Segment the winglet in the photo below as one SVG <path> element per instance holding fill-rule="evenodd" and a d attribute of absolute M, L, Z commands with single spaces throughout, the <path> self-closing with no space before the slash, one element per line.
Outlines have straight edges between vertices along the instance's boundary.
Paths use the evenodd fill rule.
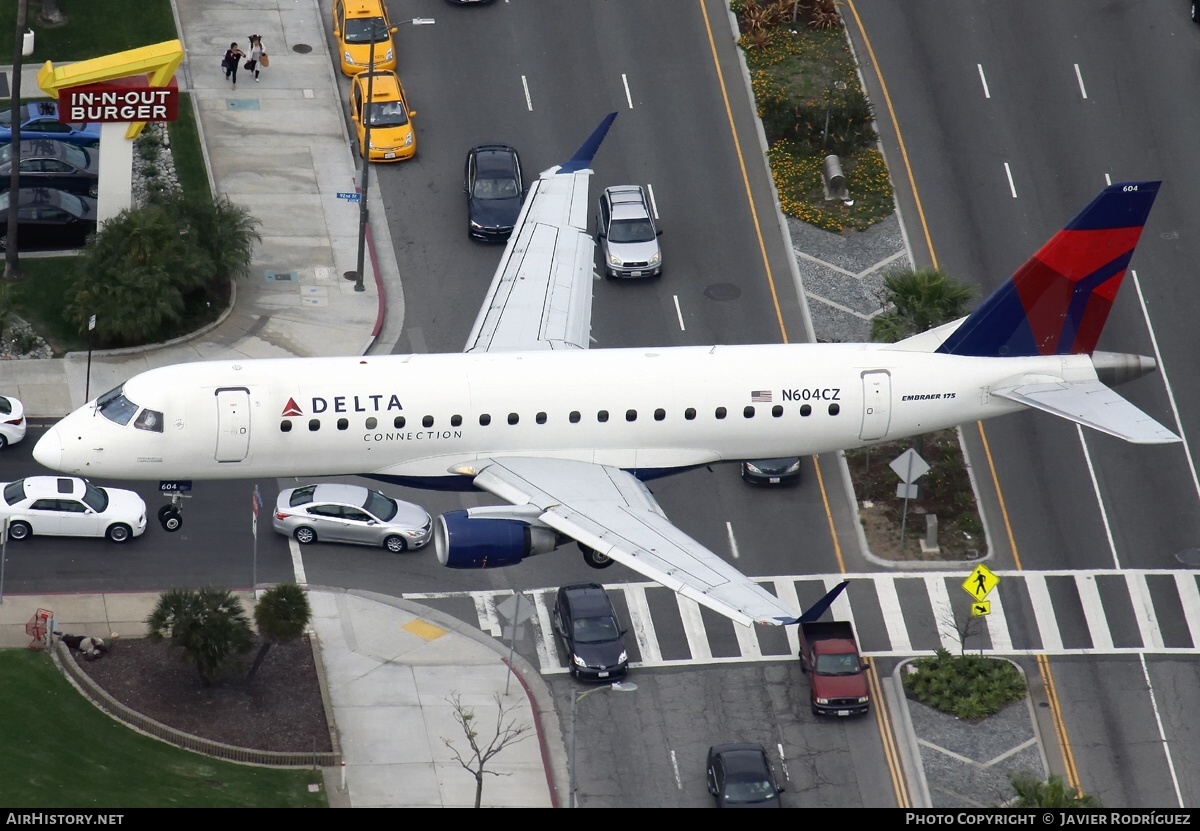
<path fill-rule="evenodd" d="M 845 589 L 850 581 L 844 580 L 833 588 L 823 597 L 802 614 L 799 618 L 788 623 L 798 623 L 811 622 L 819 619 L 830 608 L 832 604 Z"/>
<path fill-rule="evenodd" d="M 569 160 L 556 167 L 549 170 L 543 175 L 570 174 L 582 170 L 590 168 L 592 160 L 618 113 L 612 112 L 605 117 Z"/>

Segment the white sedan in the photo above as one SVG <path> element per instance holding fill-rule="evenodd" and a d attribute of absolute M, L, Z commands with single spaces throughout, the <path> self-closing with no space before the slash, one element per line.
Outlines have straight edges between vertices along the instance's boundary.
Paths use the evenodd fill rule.
<path fill-rule="evenodd" d="M 22 540 L 34 534 L 63 536 L 104 537 L 113 542 L 123 543 L 144 533 L 146 526 L 146 506 L 139 494 L 128 490 L 99 487 L 79 477 L 32 476 L 0 485 L 0 522 L 7 518 L 9 539 Z"/>
<path fill-rule="evenodd" d="M 12 397 L 0 396 L 0 451 L 8 445 L 21 441 L 26 435 L 27 422 L 24 416 L 23 406 L 20 401 Z"/>

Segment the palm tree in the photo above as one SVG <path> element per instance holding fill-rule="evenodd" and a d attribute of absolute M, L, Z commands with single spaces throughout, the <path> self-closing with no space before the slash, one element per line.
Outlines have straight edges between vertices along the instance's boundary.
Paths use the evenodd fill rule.
<path fill-rule="evenodd" d="M 1044 781 L 1037 779 L 1030 774 L 1010 774 L 1010 781 L 1016 793 L 1016 797 L 1005 806 L 1011 808 L 1098 808 L 1103 807 L 1099 799 L 1083 793 L 1076 787 L 1067 785 L 1061 776 L 1055 775 Z"/>
<path fill-rule="evenodd" d="M 311 608 L 306 593 L 295 583 L 284 583 L 267 590 L 258 601 L 254 610 L 254 619 L 263 641 L 247 677 L 248 682 L 254 677 L 272 644 L 276 642 L 286 642 L 294 640 L 303 634 L 311 620 Z"/>
<path fill-rule="evenodd" d="M 886 304 L 894 305 L 895 309 L 875 317 L 872 323 L 872 340 L 878 342 L 895 342 L 959 318 L 965 315 L 974 291 L 970 287 L 936 270 L 906 270 L 886 276 L 884 293 Z"/>
<path fill-rule="evenodd" d="M 171 648 L 178 648 L 195 666 L 203 684 L 209 686 L 220 668 L 236 655 L 245 655 L 252 647 L 252 630 L 241 600 L 229 590 L 206 587 L 198 590 L 172 589 L 163 593 L 147 621 L 150 640 L 155 641 L 169 639 Z"/>

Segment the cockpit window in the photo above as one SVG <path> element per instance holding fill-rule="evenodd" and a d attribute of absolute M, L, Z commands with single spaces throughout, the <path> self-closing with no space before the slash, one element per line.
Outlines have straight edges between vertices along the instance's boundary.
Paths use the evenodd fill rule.
<path fill-rule="evenodd" d="M 122 426 L 127 425 L 137 411 L 139 407 L 123 395 L 123 384 L 99 397 L 97 401 L 98 411 L 108 419 Z"/>
<path fill-rule="evenodd" d="M 162 413 L 148 409 L 144 409 L 135 421 L 134 426 L 139 429 L 162 433 L 163 429 L 163 418 Z"/>

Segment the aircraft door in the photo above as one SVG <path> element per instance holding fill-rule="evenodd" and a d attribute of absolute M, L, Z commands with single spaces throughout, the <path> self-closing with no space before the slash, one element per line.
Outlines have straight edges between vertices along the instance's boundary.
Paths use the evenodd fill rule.
<path fill-rule="evenodd" d="M 247 388 L 225 388 L 216 390 L 216 396 L 218 411 L 218 433 L 215 457 L 217 462 L 239 462 L 244 460 L 247 456 L 250 437 L 249 392 Z"/>
<path fill-rule="evenodd" d="M 890 421 L 890 373 L 885 370 L 866 371 L 862 374 L 863 392 L 863 417 L 860 438 L 865 441 L 872 441 L 882 439 L 886 437 Z"/>

